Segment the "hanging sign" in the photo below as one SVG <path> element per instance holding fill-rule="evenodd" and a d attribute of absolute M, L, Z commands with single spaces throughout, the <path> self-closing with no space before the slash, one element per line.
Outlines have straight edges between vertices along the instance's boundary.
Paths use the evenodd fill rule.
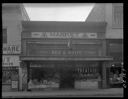
<path fill-rule="evenodd" d="M 20 49 L 21 51 L 20 45 L 3 45 L 3 54 L 20 54 Z"/>
<path fill-rule="evenodd" d="M 3 55 L 2 58 L 2 66 L 19 66 L 20 65 L 19 62 L 19 56 L 15 56 L 7 55 Z"/>

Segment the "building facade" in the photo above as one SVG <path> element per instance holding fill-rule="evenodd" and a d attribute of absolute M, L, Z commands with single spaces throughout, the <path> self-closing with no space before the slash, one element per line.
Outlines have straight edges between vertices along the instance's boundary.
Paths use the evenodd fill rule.
<path fill-rule="evenodd" d="M 25 71 L 23 75 L 27 75 L 23 78 L 25 82 L 22 82 L 23 87 L 23 91 L 25 88 L 33 90 L 50 88 L 51 89 L 58 89 L 73 88 L 77 89 L 100 88 L 106 88 L 106 73 L 105 69 L 107 63 L 108 65 L 108 61 L 112 61 L 113 58 L 106 55 L 105 32 L 107 23 L 103 22 L 88 22 L 90 23 L 82 22 L 49 22 L 45 21 L 41 22 L 37 21 L 32 21 L 28 22 L 23 20 L 22 25 L 23 29 L 21 37 L 22 45 L 22 49 L 21 58 L 23 71 Z"/>
<path fill-rule="evenodd" d="M 21 81 L 20 76 L 21 75 L 20 62 L 21 44 L 21 32 L 22 30 L 21 25 L 21 21 L 29 20 L 29 18 L 26 13 L 23 5 L 21 4 L 15 4 L 3 3 L 2 6 L 2 29 L 3 43 L 3 47 L 2 64 L 2 91 L 17 91 L 19 90 L 21 86 L 20 81 Z"/>
<path fill-rule="evenodd" d="M 83 22 L 47 22 L 29 21 L 29 18 L 22 4 L 6 4 L 8 3 L 2 5 L 2 14 L 3 36 L 3 46 L 2 77 L 2 91 L 32 90 L 51 89 L 57 89 L 72 88 L 76 89 L 105 88 L 113 87 L 114 84 L 119 84 L 121 81 L 118 76 L 122 73 L 123 59 L 123 4 L 117 3 L 96 4 L 87 19 L 85 23 Z"/>
<path fill-rule="evenodd" d="M 123 63 L 123 3 L 103 3 L 105 4 L 101 3 L 103 4 L 95 4 L 95 5 L 92 11 L 88 17 L 86 21 L 89 22 L 107 22 L 106 32 L 105 36 L 107 49 L 106 48 L 107 54 L 107 56 L 111 56 L 115 59 L 111 62 L 111 67 L 108 67 L 107 71 L 109 76 L 106 78 L 110 78 L 108 80 L 108 86 L 111 87 L 112 85 L 122 83 L 122 78 L 121 80 L 119 75 L 122 75 Z"/>

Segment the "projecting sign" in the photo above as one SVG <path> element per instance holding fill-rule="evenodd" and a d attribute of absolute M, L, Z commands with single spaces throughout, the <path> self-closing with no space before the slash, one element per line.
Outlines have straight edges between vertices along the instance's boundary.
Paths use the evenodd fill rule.
<path fill-rule="evenodd" d="M 97 33 L 88 33 L 78 32 L 80 33 L 72 32 L 32 32 L 31 35 L 32 38 L 97 38 Z"/>
<path fill-rule="evenodd" d="M 20 54 L 21 48 L 20 50 L 20 45 L 3 45 L 3 54 Z"/>
<path fill-rule="evenodd" d="M 19 62 L 19 56 L 15 56 L 7 55 L 3 55 L 2 58 L 2 66 L 19 66 L 20 65 Z"/>

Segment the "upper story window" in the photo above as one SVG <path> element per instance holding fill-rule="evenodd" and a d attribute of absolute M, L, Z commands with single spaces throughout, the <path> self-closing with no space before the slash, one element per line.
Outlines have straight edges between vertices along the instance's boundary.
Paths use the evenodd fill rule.
<path fill-rule="evenodd" d="M 112 20 L 113 25 L 112 23 L 113 27 L 114 28 L 123 28 L 123 4 L 121 3 L 114 3 L 113 5 L 112 16 L 113 14 Z"/>
<path fill-rule="evenodd" d="M 7 29 L 5 27 L 3 30 L 3 35 L 2 33 L 3 38 L 1 39 L 3 39 L 3 43 L 7 43 Z"/>

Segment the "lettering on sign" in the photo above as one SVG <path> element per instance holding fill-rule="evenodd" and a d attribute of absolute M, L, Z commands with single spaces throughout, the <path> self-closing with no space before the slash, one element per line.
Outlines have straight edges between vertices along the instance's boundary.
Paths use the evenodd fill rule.
<path fill-rule="evenodd" d="M 3 54 L 20 54 L 20 45 L 3 45 Z"/>
<path fill-rule="evenodd" d="M 61 50 L 41 50 L 39 51 L 31 51 L 30 50 L 29 55 L 34 55 L 32 54 L 37 55 L 76 55 L 74 56 L 81 55 L 96 55 L 97 53 L 98 52 L 93 50 L 83 51 L 73 51 L 67 50 L 69 51 Z"/>
<path fill-rule="evenodd" d="M 31 35 L 32 38 L 97 38 L 97 33 L 84 33 L 80 32 L 82 33 L 78 32 L 80 33 L 72 32 L 32 32 Z"/>
<path fill-rule="evenodd" d="M 3 54 L 2 59 L 2 66 L 19 66 L 19 56 L 14 56 L 8 55 L 4 56 Z"/>
<path fill-rule="evenodd" d="M 95 33 L 87 33 L 89 39 L 90 38 L 97 38 L 97 34 Z"/>

